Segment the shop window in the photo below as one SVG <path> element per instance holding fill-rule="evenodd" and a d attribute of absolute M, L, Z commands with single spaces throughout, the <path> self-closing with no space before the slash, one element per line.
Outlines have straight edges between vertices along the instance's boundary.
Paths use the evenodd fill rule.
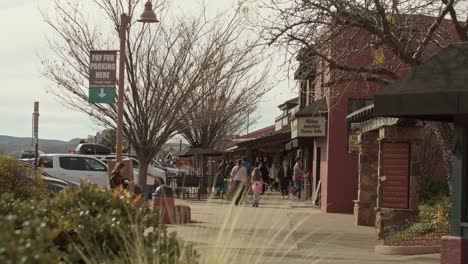
<path fill-rule="evenodd" d="M 358 137 L 356 127 L 359 124 L 353 123 L 348 123 L 347 136 L 348 140 L 347 145 L 347 152 L 350 154 L 357 154 L 359 151 L 359 147 L 357 143 L 357 139 Z M 374 101 L 370 99 L 349 99 L 348 102 L 348 115 L 358 110 L 370 105 L 374 103 Z"/>

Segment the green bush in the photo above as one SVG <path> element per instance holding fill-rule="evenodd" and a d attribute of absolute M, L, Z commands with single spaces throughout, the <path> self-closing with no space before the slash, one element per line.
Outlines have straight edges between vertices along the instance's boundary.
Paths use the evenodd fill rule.
<path fill-rule="evenodd" d="M 44 182 L 39 172 L 36 174 L 33 170 L 21 164 L 12 158 L 5 156 L 0 156 L 0 194 L 9 193 L 13 194 L 14 198 L 23 199 L 43 199 L 47 197 L 47 192 Z"/>
<path fill-rule="evenodd" d="M 196 263 L 197 258 L 196 253 L 190 245 L 185 246 L 178 241 L 175 234 L 168 234 L 164 226 L 159 226 L 155 215 L 147 205 L 139 209 L 134 206 L 132 199 L 124 192 L 101 190 L 95 185 L 88 184 L 74 191 L 69 189 L 60 193 L 55 198 L 38 202 L 17 200 L 11 195 L 3 195 L 0 200 L 0 263 L 44 263 L 48 262 L 55 263 L 61 262 L 70 263 L 84 262 L 89 263 Z"/>
<path fill-rule="evenodd" d="M 399 231 L 394 232 L 390 233 L 388 237 L 384 238 L 387 242 L 392 243 L 396 241 L 400 241 L 409 239 L 423 235 L 431 232 L 438 231 L 442 232 L 450 230 L 450 214 L 451 208 L 450 197 L 448 196 L 439 195 L 439 196 L 432 198 L 431 204 L 430 202 L 419 206 L 419 222 L 415 223 L 406 223 L 404 228 Z"/>

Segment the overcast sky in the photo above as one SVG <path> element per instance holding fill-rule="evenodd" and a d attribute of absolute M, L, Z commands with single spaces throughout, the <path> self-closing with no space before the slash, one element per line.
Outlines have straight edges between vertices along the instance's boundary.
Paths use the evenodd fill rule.
<path fill-rule="evenodd" d="M 40 13 L 40 8 L 46 8 L 52 5 L 53 0 L 0 0 L 0 22 L 2 26 L 2 41 L 0 45 L 0 79 L 2 95 L 0 97 L 0 135 L 6 135 L 22 137 L 31 137 L 31 118 L 34 101 L 40 101 L 40 129 L 39 134 L 40 138 L 68 140 L 94 134 L 101 129 L 85 114 L 67 108 L 58 103 L 53 95 L 46 93 L 46 88 L 53 84 L 41 75 L 41 68 L 38 57 L 47 53 L 48 49 L 45 34 L 51 36 L 49 30 L 45 24 Z M 261 118 L 251 129 L 259 128 L 274 124 L 274 118 L 281 113 L 276 106 L 296 95 L 292 91 L 293 81 L 282 80 L 284 81 L 274 81 L 275 87 L 262 101 L 257 114 Z M 205 0 L 209 14 L 215 15 L 217 11 L 236 6 L 236 0 Z M 171 6 L 177 10 L 188 12 L 200 6 L 200 2 L 196 0 L 168 0 L 172 2 Z M 284 72 L 272 74 L 283 78 Z"/>

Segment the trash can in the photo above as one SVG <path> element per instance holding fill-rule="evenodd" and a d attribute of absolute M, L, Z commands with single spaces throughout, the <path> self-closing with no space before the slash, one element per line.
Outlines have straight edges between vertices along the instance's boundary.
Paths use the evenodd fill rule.
<path fill-rule="evenodd" d="M 152 196 L 152 204 L 153 210 L 159 210 L 159 222 L 162 224 L 168 224 L 175 223 L 175 206 L 173 194 L 173 191 L 171 187 L 166 185 L 160 185 L 155 191 Z"/>

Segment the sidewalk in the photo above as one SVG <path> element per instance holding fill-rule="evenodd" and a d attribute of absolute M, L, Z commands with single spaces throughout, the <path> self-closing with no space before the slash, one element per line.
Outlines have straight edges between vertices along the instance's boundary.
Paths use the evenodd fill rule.
<path fill-rule="evenodd" d="M 185 240 L 193 242 L 201 255 L 201 263 L 348 263 L 440 263 L 440 254 L 412 256 L 381 256 L 374 254 L 374 247 L 378 242 L 375 238 L 374 228 L 368 227 L 354 226 L 354 215 L 332 214 L 325 214 L 305 203 L 294 200 L 281 200 L 278 194 L 264 196 L 258 209 L 250 207 L 250 203 L 241 207 L 232 206 L 223 200 L 197 201 L 176 200 L 176 204 L 188 204 L 192 209 L 192 220 L 197 221 L 195 224 L 171 226 L 169 230 L 175 230 Z"/>

